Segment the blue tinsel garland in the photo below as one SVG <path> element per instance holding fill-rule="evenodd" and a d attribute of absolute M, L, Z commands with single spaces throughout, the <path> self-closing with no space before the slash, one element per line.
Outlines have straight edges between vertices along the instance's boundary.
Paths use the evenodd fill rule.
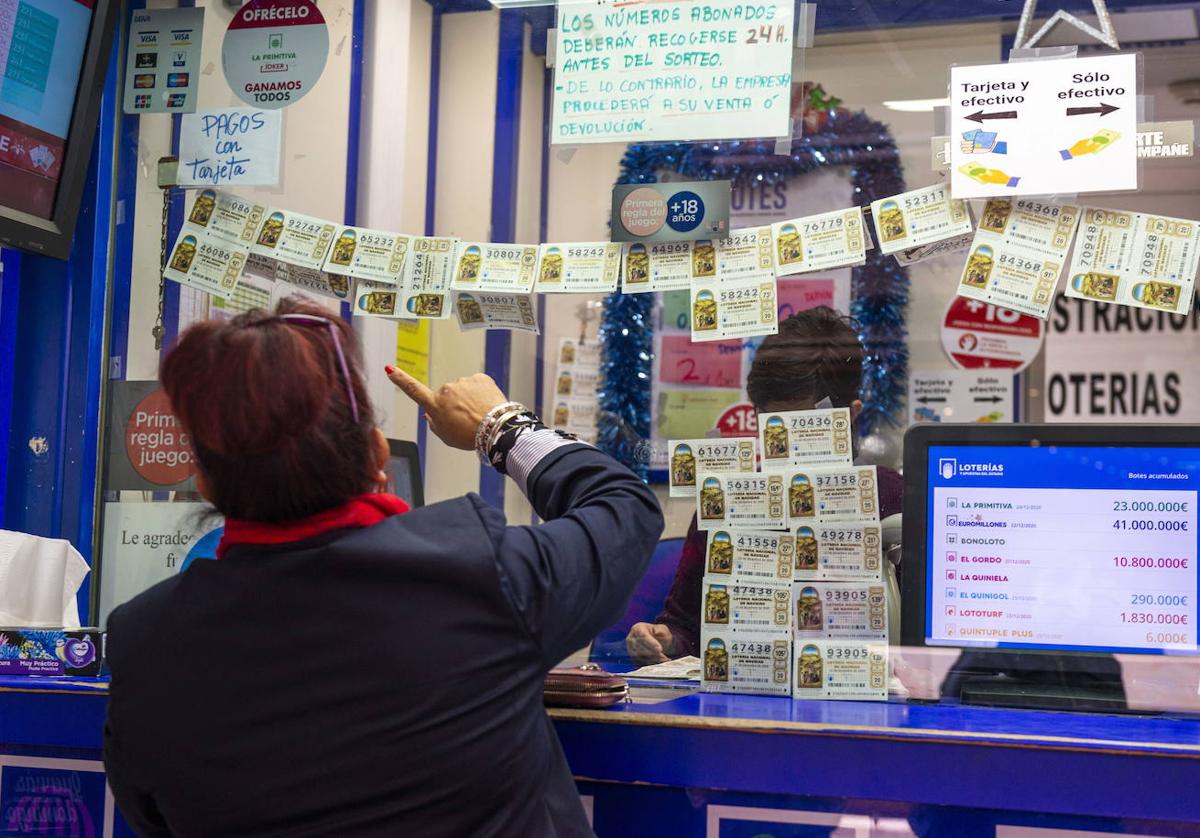
<path fill-rule="evenodd" d="M 790 155 L 776 155 L 774 141 L 739 141 L 720 143 L 631 144 L 627 149 L 617 183 L 654 183 L 664 171 L 692 180 L 728 179 L 736 182 L 778 183 L 830 166 L 850 167 L 854 203 L 861 206 L 906 190 L 899 152 L 887 126 L 863 114 L 830 109 L 826 126 L 820 133 L 795 139 Z M 601 327 L 603 388 L 600 394 L 599 446 L 646 478 L 651 421 L 651 379 L 653 367 L 653 294 L 623 295 L 619 290 L 607 297 Z M 853 269 L 851 313 L 866 351 L 859 432 L 868 435 L 882 422 L 895 424 L 906 393 L 908 355 L 905 312 L 909 296 L 908 272 L 891 257 L 870 249 L 865 265 Z"/>

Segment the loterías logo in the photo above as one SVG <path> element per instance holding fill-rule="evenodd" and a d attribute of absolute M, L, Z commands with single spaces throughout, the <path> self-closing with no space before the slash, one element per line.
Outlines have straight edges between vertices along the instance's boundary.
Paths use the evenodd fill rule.
<path fill-rule="evenodd" d="M 960 462 L 955 458 L 939 458 L 938 473 L 943 480 L 949 480 L 956 477 L 1003 477 L 1006 469 L 1002 463 L 988 462 Z"/>

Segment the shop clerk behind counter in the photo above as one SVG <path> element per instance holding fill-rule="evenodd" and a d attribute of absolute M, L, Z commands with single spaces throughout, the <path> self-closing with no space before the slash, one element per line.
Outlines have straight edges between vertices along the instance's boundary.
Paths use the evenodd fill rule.
<path fill-rule="evenodd" d="M 217 562 L 199 562 L 114 611 L 108 624 L 108 654 L 113 676 L 105 738 L 107 777 L 124 816 L 142 836 L 591 836 L 575 785 L 541 700 L 545 672 L 622 614 L 662 531 L 662 516 L 654 496 L 633 474 L 593 448 L 546 429 L 528 411 L 508 408 L 492 380 L 481 374 L 432 392 L 399 371 L 391 379 L 424 407 L 434 433 L 454 448 L 479 448 L 527 494 L 543 525 L 507 527 L 502 514 L 472 495 L 410 512 L 400 499 L 381 493 L 388 447 L 375 422 L 347 323 L 320 310 L 286 300 L 274 316 L 254 311 L 227 324 L 204 322 L 187 331 L 165 362 L 162 379 L 175 414 L 192 436 L 200 470 L 199 488 L 227 520 Z"/>
<path fill-rule="evenodd" d="M 855 330 L 845 318 L 826 306 L 800 312 L 780 323 L 778 334 L 766 337 L 756 353 L 747 380 L 747 392 L 758 413 L 811 410 L 828 397 L 832 407 L 848 407 L 854 420 L 863 407 L 858 395 L 861 386 L 864 352 Z M 693 516 L 671 590 L 662 611 L 654 623 L 636 623 L 625 641 L 631 658 L 638 664 L 658 663 L 669 659 L 699 654 L 702 583 L 705 567 L 706 533 L 699 530 Z M 895 470 L 882 466 L 878 468 L 878 486 L 881 517 L 902 512 L 903 479 Z"/>

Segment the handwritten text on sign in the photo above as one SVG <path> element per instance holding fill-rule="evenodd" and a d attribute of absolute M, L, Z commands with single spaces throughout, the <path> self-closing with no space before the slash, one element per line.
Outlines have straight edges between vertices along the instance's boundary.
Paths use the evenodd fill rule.
<path fill-rule="evenodd" d="M 276 185 L 279 179 L 281 128 L 281 111 L 239 107 L 197 113 L 183 117 L 180 140 L 179 186 Z"/>
<path fill-rule="evenodd" d="M 793 0 L 761 0 L 741 3 L 730 0 L 680 0 L 676 2 L 564 2 L 558 6 L 553 113 L 553 142 L 559 144 L 773 137 L 788 134 L 793 35 Z"/>

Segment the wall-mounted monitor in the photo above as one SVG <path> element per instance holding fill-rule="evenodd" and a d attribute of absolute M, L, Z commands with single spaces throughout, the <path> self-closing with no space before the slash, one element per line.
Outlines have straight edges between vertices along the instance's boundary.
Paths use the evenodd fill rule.
<path fill-rule="evenodd" d="M 0 244 L 63 259 L 68 255 L 92 148 L 102 91 L 111 56 L 111 43 L 119 5 L 118 0 L 23 0 L 0 3 Z"/>

